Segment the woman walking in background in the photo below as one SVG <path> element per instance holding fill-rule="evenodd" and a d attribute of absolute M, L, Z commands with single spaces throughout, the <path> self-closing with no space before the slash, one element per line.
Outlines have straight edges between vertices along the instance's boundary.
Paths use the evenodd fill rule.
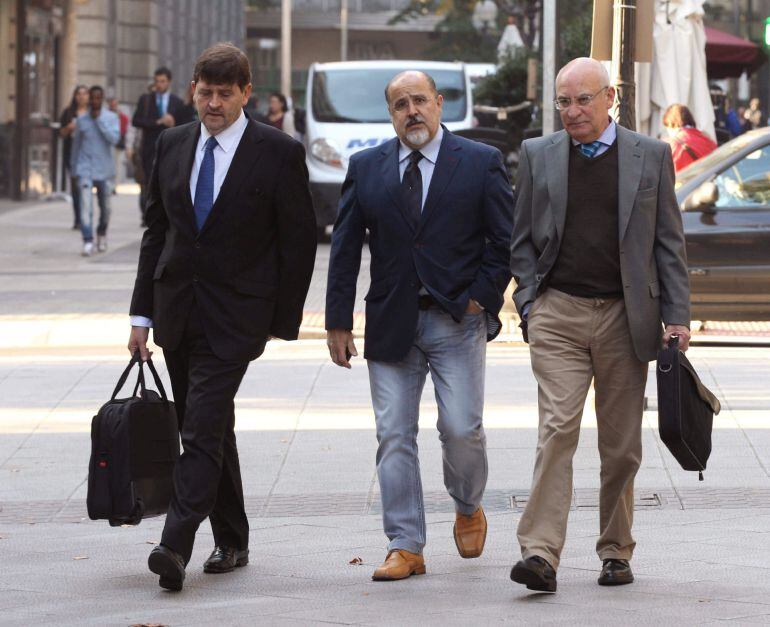
<path fill-rule="evenodd" d="M 71 102 L 62 112 L 59 120 L 60 124 L 59 134 L 63 138 L 62 165 L 65 176 L 69 176 L 74 215 L 74 221 L 72 229 L 76 230 L 80 228 L 80 196 L 76 177 L 72 175 L 72 168 L 70 163 L 72 144 L 72 135 L 76 127 L 76 118 L 87 112 L 89 100 L 89 88 L 84 85 L 78 85 L 73 91 Z"/>
<path fill-rule="evenodd" d="M 295 129 L 293 115 L 288 106 L 287 99 L 283 94 L 277 92 L 270 95 L 268 103 L 268 116 L 269 124 L 293 137 L 297 134 Z"/>
<path fill-rule="evenodd" d="M 663 140 L 670 144 L 675 170 L 677 172 L 713 151 L 718 146 L 715 142 L 696 127 L 696 123 L 691 112 L 684 104 L 673 104 L 666 109 L 663 116 L 663 124 L 669 136 Z"/>

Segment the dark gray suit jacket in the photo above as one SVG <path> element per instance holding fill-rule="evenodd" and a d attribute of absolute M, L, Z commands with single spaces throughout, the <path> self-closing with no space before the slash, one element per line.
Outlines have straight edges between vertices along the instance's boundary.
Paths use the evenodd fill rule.
<path fill-rule="evenodd" d="M 654 360 L 661 341 L 661 323 L 686 325 L 690 323 L 689 288 L 683 227 L 674 189 L 674 169 L 670 150 L 667 144 L 617 126 L 619 181 L 619 232 L 621 273 L 628 320 L 635 352 L 641 361 Z M 517 284 L 513 299 L 520 314 L 525 304 L 534 301 L 547 285 L 549 274 L 557 258 L 565 224 L 567 200 L 570 138 L 564 130 L 548 136 L 527 140 L 522 145 L 517 180 L 510 268 Z"/>

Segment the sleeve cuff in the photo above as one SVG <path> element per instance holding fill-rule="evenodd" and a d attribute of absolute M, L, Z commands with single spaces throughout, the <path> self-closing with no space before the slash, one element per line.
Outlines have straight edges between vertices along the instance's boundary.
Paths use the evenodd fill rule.
<path fill-rule="evenodd" d="M 152 319 L 142 316 L 134 315 L 130 315 L 130 322 L 131 326 L 144 327 L 153 327 L 153 323 Z"/>

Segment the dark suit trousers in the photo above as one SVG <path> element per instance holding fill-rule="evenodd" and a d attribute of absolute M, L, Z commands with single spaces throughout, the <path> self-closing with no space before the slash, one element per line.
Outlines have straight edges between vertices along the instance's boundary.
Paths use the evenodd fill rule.
<path fill-rule="evenodd" d="M 174 470 L 174 493 L 167 516 L 161 542 L 183 556 L 186 562 L 190 560 L 196 531 L 203 520 L 209 517 L 216 545 L 245 550 L 248 546 L 248 523 L 245 511 L 239 461 L 234 430 L 234 398 L 248 366 L 248 361 L 224 361 L 214 354 L 205 336 L 196 305 L 192 304 L 182 341 L 175 351 L 163 351 L 174 393 L 182 442 L 184 450 Z"/>

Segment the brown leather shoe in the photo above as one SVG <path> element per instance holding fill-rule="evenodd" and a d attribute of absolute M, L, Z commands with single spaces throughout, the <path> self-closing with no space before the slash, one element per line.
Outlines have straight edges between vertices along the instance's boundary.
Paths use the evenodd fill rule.
<path fill-rule="evenodd" d="M 426 570 L 423 556 L 420 554 L 416 554 L 400 549 L 396 549 L 389 552 L 383 564 L 373 572 L 372 579 L 375 581 L 385 581 L 405 579 L 412 575 L 418 575 L 425 574 Z"/>
<path fill-rule="evenodd" d="M 480 506 L 473 514 L 469 515 L 457 513 L 453 532 L 456 545 L 460 556 L 464 558 L 474 558 L 478 557 L 482 554 L 485 543 L 487 528 L 487 521 L 482 507 Z"/>

